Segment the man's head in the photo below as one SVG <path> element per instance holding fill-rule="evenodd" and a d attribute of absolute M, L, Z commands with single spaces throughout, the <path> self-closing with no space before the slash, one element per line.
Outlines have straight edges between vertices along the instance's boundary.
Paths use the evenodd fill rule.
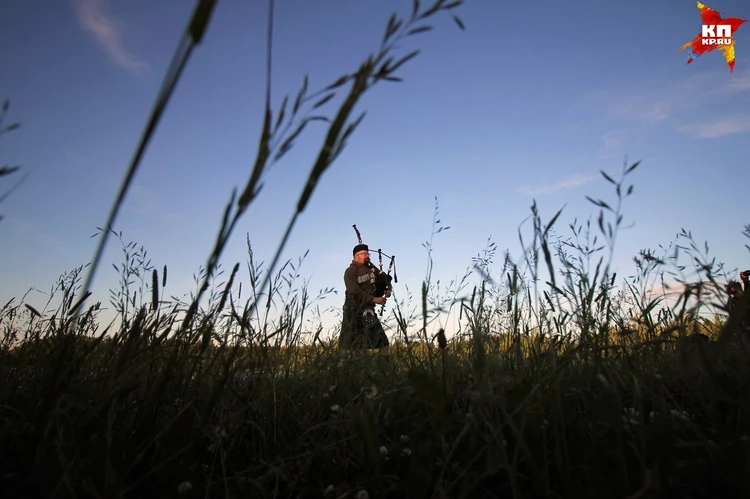
<path fill-rule="evenodd" d="M 365 244 L 359 244 L 353 248 L 353 257 L 355 261 L 361 264 L 365 264 L 369 259 L 369 247 Z"/>
<path fill-rule="evenodd" d="M 727 283 L 726 288 L 727 293 L 731 296 L 738 296 L 743 293 L 742 292 L 742 286 L 737 282 L 735 281 L 731 281 Z"/>

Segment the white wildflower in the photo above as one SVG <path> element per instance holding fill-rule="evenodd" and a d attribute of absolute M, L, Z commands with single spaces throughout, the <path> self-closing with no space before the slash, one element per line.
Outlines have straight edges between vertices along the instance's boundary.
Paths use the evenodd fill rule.
<path fill-rule="evenodd" d="M 690 420 L 690 414 L 685 411 L 678 410 L 674 409 L 673 408 L 670 412 L 672 417 L 675 419 L 685 422 L 689 422 Z"/>
<path fill-rule="evenodd" d="M 188 481 L 184 481 L 177 486 L 178 492 L 180 495 L 184 495 L 189 493 L 192 489 L 192 483 Z"/>
<path fill-rule="evenodd" d="M 355 497 L 357 498 L 355 499 L 369 499 L 369 495 L 367 491 L 364 489 L 362 489 L 358 491 Z"/>
<path fill-rule="evenodd" d="M 379 450 L 381 455 L 385 456 L 386 455 L 388 454 L 388 450 L 386 446 L 381 446 Z"/>
<path fill-rule="evenodd" d="M 400 437 L 401 442 L 404 443 L 408 443 L 410 440 L 408 436 L 402 434 Z"/>
<path fill-rule="evenodd" d="M 332 494 L 334 491 L 334 486 L 331 484 L 324 490 L 323 494 L 324 496 L 327 495 Z"/>
<path fill-rule="evenodd" d="M 410 456 L 412 452 L 410 448 L 403 448 L 401 452 L 402 456 Z"/>
<path fill-rule="evenodd" d="M 337 404 L 333 404 L 330 409 L 332 413 L 336 414 L 340 413 L 340 406 Z"/>
<path fill-rule="evenodd" d="M 639 424 L 639 420 L 640 412 L 632 408 L 626 408 L 622 411 L 624 412 L 622 419 L 625 424 L 629 424 L 635 426 Z"/>
<path fill-rule="evenodd" d="M 635 419 L 631 418 L 623 414 L 622 419 L 623 423 L 629 425 L 634 426 L 636 426 L 640 423 Z"/>
<path fill-rule="evenodd" d="M 365 395 L 368 399 L 372 399 L 376 396 L 378 392 L 377 388 L 375 384 L 371 384 L 370 386 L 363 389 L 363 391 Z"/>

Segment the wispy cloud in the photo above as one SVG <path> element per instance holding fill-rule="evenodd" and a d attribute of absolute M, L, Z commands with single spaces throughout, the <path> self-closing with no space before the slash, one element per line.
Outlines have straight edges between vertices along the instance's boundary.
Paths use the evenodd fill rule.
<path fill-rule="evenodd" d="M 527 185 L 523 185 L 518 188 L 518 192 L 529 195 L 534 195 L 545 194 L 573 188 L 586 184 L 595 178 L 594 176 L 577 174 L 557 182 L 549 184 L 540 184 L 532 186 Z"/>
<path fill-rule="evenodd" d="M 623 136 L 622 132 L 614 131 L 609 131 L 600 138 L 601 142 L 601 146 L 598 151 L 598 159 L 610 159 L 620 152 L 620 149 L 623 143 Z"/>
<path fill-rule="evenodd" d="M 749 70 L 746 76 L 735 78 L 733 78 L 727 86 L 729 90 L 738 92 L 743 91 L 750 91 L 750 72 Z"/>
<path fill-rule="evenodd" d="M 610 119 L 615 119 L 621 127 L 628 123 L 632 126 L 643 127 L 663 126 L 701 138 L 715 138 L 748 131 L 747 115 L 732 115 L 733 103 L 737 98 L 738 94 L 750 91 L 750 69 L 740 73 L 729 77 L 723 73 L 705 72 L 698 73 L 670 82 L 651 82 L 649 86 L 601 90 L 593 93 L 583 98 L 583 103 L 603 109 Z M 724 116 L 719 116 L 715 121 L 697 124 L 692 122 L 698 114 L 708 115 L 718 109 L 725 109 L 729 112 Z"/>
<path fill-rule="evenodd" d="M 655 98 L 648 98 L 637 96 L 619 98 L 610 104 L 611 110 L 614 115 L 621 118 L 631 119 L 646 124 L 655 124 L 661 122 L 669 117 L 672 105 L 667 99 Z"/>
<path fill-rule="evenodd" d="M 40 223 L 33 220 L 22 217 L 9 217 L 2 223 L 7 223 L 13 226 L 13 228 L 23 240 L 31 240 L 38 247 L 51 250 L 59 250 L 62 246 L 61 240 L 54 234 L 45 230 Z"/>
<path fill-rule="evenodd" d="M 700 88 L 706 88 L 705 77 L 696 76 L 668 85 L 653 83 L 649 86 L 601 89 L 582 97 L 581 104 L 596 109 L 598 113 L 604 112 L 605 116 L 622 122 L 643 125 L 653 125 L 661 123 L 670 118 L 677 112 L 697 105 L 696 100 L 689 97 L 697 93 Z"/>
<path fill-rule="evenodd" d="M 681 126 L 680 130 L 696 137 L 706 139 L 717 138 L 735 134 L 747 133 L 750 132 L 750 115 L 744 114 L 707 122 L 695 123 Z"/>
<path fill-rule="evenodd" d="M 125 206 L 125 211 L 134 215 L 140 218 L 146 218 L 151 221 L 157 220 L 165 222 L 175 222 L 184 219 L 181 215 L 173 210 L 165 209 L 162 199 L 154 189 L 141 185 L 136 184 L 132 188 L 130 194 L 130 199 Z"/>
<path fill-rule="evenodd" d="M 108 56 L 117 64 L 134 73 L 138 73 L 147 68 L 147 64 L 131 54 L 124 47 L 119 29 L 115 20 L 107 15 L 104 8 L 104 0 L 74 0 L 78 20 L 82 27 L 91 33 Z"/>
<path fill-rule="evenodd" d="M 601 139 L 603 143 L 603 147 L 606 149 L 616 148 L 620 146 L 623 140 L 621 134 L 614 132 L 607 132 Z"/>

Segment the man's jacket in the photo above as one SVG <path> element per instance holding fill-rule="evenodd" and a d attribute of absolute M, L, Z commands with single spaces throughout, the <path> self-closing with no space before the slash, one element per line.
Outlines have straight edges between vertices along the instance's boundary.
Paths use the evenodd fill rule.
<path fill-rule="evenodd" d="M 375 298 L 376 278 L 374 268 L 366 264 L 361 264 L 353 260 L 351 264 L 344 272 L 345 292 L 345 302 L 343 306 L 360 310 L 374 307 L 373 299 Z"/>

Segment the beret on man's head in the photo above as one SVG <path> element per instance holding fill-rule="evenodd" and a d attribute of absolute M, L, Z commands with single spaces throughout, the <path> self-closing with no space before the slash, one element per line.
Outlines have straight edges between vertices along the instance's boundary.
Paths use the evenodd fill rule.
<path fill-rule="evenodd" d="M 369 249 L 367 245 L 365 244 L 357 244 L 353 249 L 353 255 L 361 251 L 369 251 Z"/>

